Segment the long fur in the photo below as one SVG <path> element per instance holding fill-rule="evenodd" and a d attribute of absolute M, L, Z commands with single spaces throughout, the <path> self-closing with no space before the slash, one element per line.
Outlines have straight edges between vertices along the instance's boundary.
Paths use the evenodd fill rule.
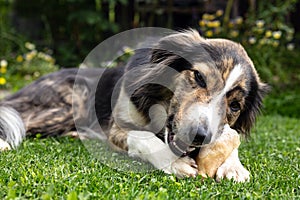
<path fill-rule="evenodd" d="M 0 106 L 0 138 L 6 142 L 13 148 L 17 147 L 22 141 L 25 137 L 26 130 L 22 119 L 21 118 L 21 117 L 17 111 L 10 107 L 6 107 Z"/>
<path fill-rule="evenodd" d="M 40 133 L 45 136 L 61 134 L 75 129 L 74 119 L 79 122 L 91 118 L 90 112 L 95 110 L 97 119 L 105 128 L 108 134 L 112 125 L 116 120 L 112 114 L 115 108 L 119 113 L 123 111 L 111 104 L 112 93 L 116 84 L 126 72 L 136 69 L 138 72 L 136 77 L 125 78 L 122 86 L 126 89 L 135 88 L 134 92 L 128 97 L 136 110 L 138 117 L 141 116 L 146 122 L 150 120 L 148 114 L 151 107 L 156 104 L 162 105 L 168 112 L 168 120 L 165 125 L 170 127 L 175 114 L 170 111 L 178 111 L 170 105 L 175 102 L 173 98 L 176 87 L 175 81 L 179 76 L 175 74 L 171 75 L 166 67 L 173 69 L 180 74 L 192 79 L 193 63 L 204 63 L 217 72 L 210 79 L 218 78 L 218 74 L 226 74 L 233 66 L 240 64 L 244 66 L 248 74 L 245 86 L 248 90 L 246 95 L 244 108 L 231 127 L 242 133 L 249 134 L 262 105 L 262 100 L 268 87 L 260 81 L 252 62 L 243 48 L 238 44 L 225 40 L 217 39 L 209 40 L 203 39 L 196 31 L 190 30 L 185 32 L 170 35 L 159 40 L 152 48 L 140 49 L 136 51 L 134 56 L 129 60 L 126 66 L 110 69 L 87 69 L 78 74 L 76 69 L 63 70 L 43 77 L 15 94 L 4 99 L 0 104 L 0 119 L 1 131 L 0 138 L 5 139 L 14 147 L 18 145 L 24 136 L 24 125 L 26 131 L 33 134 Z M 151 83 L 165 76 L 170 83 L 169 87 Z M 200 90 L 192 80 L 183 80 L 193 86 L 192 90 L 201 94 Z M 97 76 L 102 76 L 96 88 L 90 88 L 90 82 L 97 80 Z M 73 86 L 75 79 L 79 80 L 79 87 L 74 90 Z M 181 88 L 182 92 L 187 92 L 186 88 Z M 123 120 L 124 126 L 130 125 Z M 126 132 L 123 137 L 126 138 Z M 129 127 L 137 127 L 133 125 Z"/>

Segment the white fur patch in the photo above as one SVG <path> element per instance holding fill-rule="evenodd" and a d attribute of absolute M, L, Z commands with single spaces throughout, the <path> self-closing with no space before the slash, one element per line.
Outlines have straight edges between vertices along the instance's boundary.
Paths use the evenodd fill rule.
<path fill-rule="evenodd" d="M 250 180 L 250 172 L 247 170 L 245 168 L 241 163 L 238 156 L 238 149 L 235 149 L 231 154 L 219 168 L 218 168 L 216 176 L 216 180 L 219 181 L 220 181 L 225 178 L 230 179 L 232 179 L 237 182 L 246 182 Z"/>
<path fill-rule="evenodd" d="M 198 169 L 197 169 L 195 161 L 191 158 L 187 157 L 179 157 L 174 154 L 170 149 L 168 145 L 159 139 L 156 135 L 151 132 L 145 131 L 129 131 L 127 140 L 128 146 L 128 152 L 129 156 L 133 157 L 137 157 L 149 162 L 156 168 L 162 170 L 166 173 L 170 174 L 174 174 L 178 177 L 195 177 L 197 174 Z"/>
<path fill-rule="evenodd" d="M 2 140 L 7 143 L 13 148 L 17 147 L 22 141 L 25 136 L 25 132 L 26 133 L 24 124 L 20 116 L 17 111 L 12 108 L 8 107 L 1 106 L 0 109 L 0 136 L 3 136 Z"/>
<path fill-rule="evenodd" d="M 233 70 L 230 73 L 226 81 L 225 88 L 224 86 L 223 94 L 224 94 L 229 91 L 234 84 L 239 78 L 242 74 L 243 72 L 242 68 L 240 64 L 239 64 L 235 66 L 234 66 Z"/>
<path fill-rule="evenodd" d="M 9 144 L 5 141 L 0 138 L 0 151 L 10 150 L 11 148 Z"/>

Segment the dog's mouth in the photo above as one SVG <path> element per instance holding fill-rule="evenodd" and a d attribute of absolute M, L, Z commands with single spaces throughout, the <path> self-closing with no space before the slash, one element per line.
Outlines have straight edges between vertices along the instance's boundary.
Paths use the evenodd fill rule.
<path fill-rule="evenodd" d="M 191 155 L 195 153 L 193 152 L 197 152 L 200 150 L 202 143 L 201 145 L 197 145 L 191 142 L 188 142 L 178 137 L 174 131 L 174 128 L 176 131 L 176 127 L 173 123 L 174 115 L 170 115 L 172 116 L 169 116 L 167 126 L 167 140 L 169 147 L 174 154 L 180 157 L 182 156 Z"/>
<path fill-rule="evenodd" d="M 189 154 L 197 149 L 201 149 L 190 144 L 188 144 L 177 137 L 176 137 L 174 132 L 170 132 L 167 137 L 169 146 L 171 150 L 175 155 L 180 156 L 184 156 L 189 155 Z"/>

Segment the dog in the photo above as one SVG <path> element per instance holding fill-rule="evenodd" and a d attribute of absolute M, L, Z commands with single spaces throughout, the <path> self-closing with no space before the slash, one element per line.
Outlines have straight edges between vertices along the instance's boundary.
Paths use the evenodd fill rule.
<path fill-rule="evenodd" d="M 260 112 L 263 98 L 268 90 L 268 85 L 261 81 L 251 59 L 241 45 L 226 39 L 204 39 L 196 30 L 187 30 L 162 37 L 149 48 L 138 48 L 125 65 L 113 68 L 73 69 L 64 69 L 43 77 L 10 96 L 2 100 L 0 110 L 0 128 L 1 148 L 16 148 L 25 137 L 39 133 L 43 136 L 61 135 L 84 126 L 84 123 L 91 124 L 96 120 L 99 125 L 97 131 L 105 133 L 108 142 L 114 150 L 125 152 L 130 156 L 140 158 L 150 163 L 156 168 L 179 177 L 196 177 L 198 169 L 194 159 L 202 145 L 215 141 L 222 133 L 223 127 L 227 124 L 241 134 L 248 136 L 257 116 Z M 216 175 L 217 181 L 226 178 L 241 182 L 249 180 L 251 174 L 241 165 L 237 148 L 219 168 Z"/>

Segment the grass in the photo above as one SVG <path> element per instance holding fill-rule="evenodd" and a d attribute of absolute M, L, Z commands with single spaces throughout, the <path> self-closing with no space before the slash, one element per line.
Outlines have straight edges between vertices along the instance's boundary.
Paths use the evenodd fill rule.
<path fill-rule="evenodd" d="M 241 183 L 237 184 L 227 180 L 218 183 L 211 179 L 201 180 L 200 176 L 196 178 L 177 179 L 171 175 L 167 175 L 159 171 L 154 171 L 147 173 L 119 172 L 101 163 L 88 152 L 80 140 L 67 138 L 27 139 L 17 150 L 2 152 L 0 158 L 0 199 L 6 199 L 82 199 L 231 199 L 235 198 L 242 199 L 300 199 L 300 165 L 299 161 L 300 147 L 300 126 L 299 119 L 273 115 L 260 117 L 249 142 L 243 142 L 240 148 L 240 157 L 245 166 L 251 173 L 251 181 L 247 183 Z"/>

